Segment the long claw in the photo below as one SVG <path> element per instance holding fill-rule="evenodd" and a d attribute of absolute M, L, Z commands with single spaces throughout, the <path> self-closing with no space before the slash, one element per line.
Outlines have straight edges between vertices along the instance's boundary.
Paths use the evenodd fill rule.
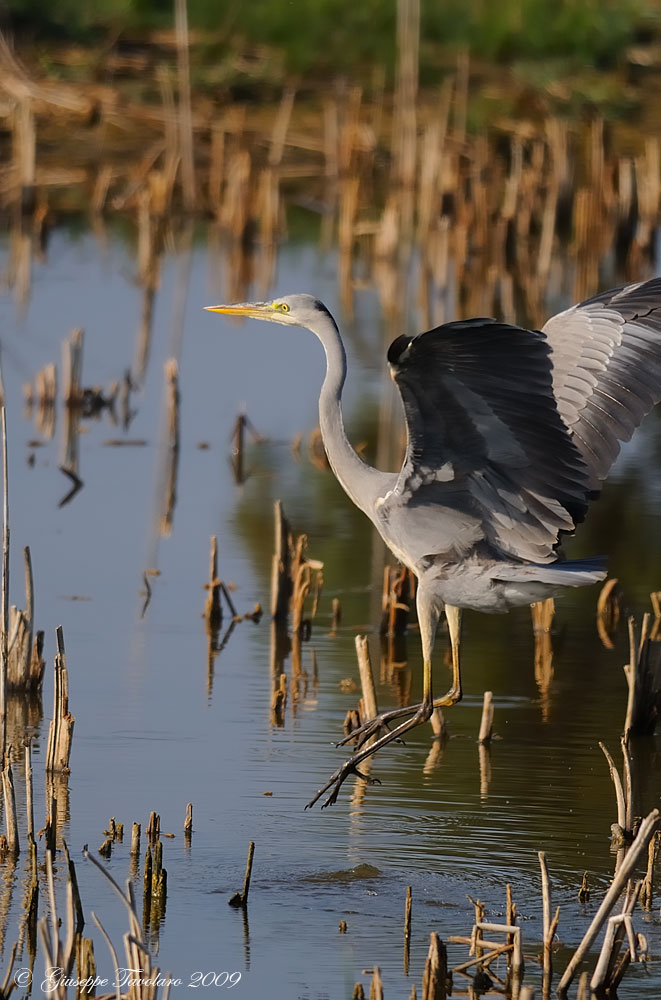
<path fill-rule="evenodd" d="M 332 788 L 331 793 L 321 807 L 322 809 L 328 806 L 335 804 L 340 789 L 347 777 L 352 774 L 362 779 L 368 784 L 381 784 L 380 780 L 367 775 L 358 770 L 357 765 L 352 763 L 350 758 L 334 773 L 326 784 L 321 788 L 317 792 L 311 801 L 305 806 L 305 810 L 311 808 L 328 789 Z"/>

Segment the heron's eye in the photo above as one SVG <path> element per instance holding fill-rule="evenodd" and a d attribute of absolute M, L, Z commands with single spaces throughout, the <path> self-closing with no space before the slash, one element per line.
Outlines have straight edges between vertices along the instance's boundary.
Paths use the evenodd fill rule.
<path fill-rule="evenodd" d="M 284 312 L 289 312 L 290 308 L 288 304 L 286 303 L 281 303 L 280 305 L 279 303 L 279 308 Z"/>

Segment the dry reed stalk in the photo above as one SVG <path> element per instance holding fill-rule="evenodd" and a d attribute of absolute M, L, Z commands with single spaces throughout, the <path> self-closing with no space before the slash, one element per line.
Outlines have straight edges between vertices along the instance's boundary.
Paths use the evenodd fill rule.
<path fill-rule="evenodd" d="M 649 843 L 658 828 L 661 817 L 661 813 L 655 808 L 642 822 L 638 832 L 612 883 L 579 946 L 567 966 L 558 986 L 558 992 L 562 995 L 570 985 L 582 960 L 591 947 L 624 889 L 640 858 L 648 849 Z"/>
<path fill-rule="evenodd" d="M 641 904 L 645 909 L 650 910 L 653 902 L 654 878 L 654 870 L 660 847 L 661 835 L 658 831 L 650 841 L 648 849 L 648 860 L 647 871 L 641 889 L 640 898 Z"/>
<path fill-rule="evenodd" d="M 68 676 L 62 627 L 58 626 L 56 630 L 57 651 L 54 664 L 54 695 L 53 718 L 50 724 L 46 762 L 46 771 L 50 773 L 55 772 L 69 773 L 69 763 L 74 725 L 74 718 L 69 711 L 68 702 Z"/>
<path fill-rule="evenodd" d="M 161 840 L 157 840 L 151 849 L 152 857 L 151 911 L 152 923 L 158 925 L 162 919 L 165 910 L 167 895 L 167 872 L 163 867 L 163 848 Z"/>
<path fill-rule="evenodd" d="M 511 962 L 508 956 L 508 963 L 512 974 L 519 977 L 523 975 L 524 969 L 524 963 L 522 945 L 522 936 L 521 929 L 518 925 L 512 924 L 505 924 L 501 925 L 488 922 L 480 922 L 477 926 L 481 932 L 486 931 L 490 933 L 504 933 L 511 940 Z M 508 939 L 508 947 L 510 943 Z"/>
<path fill-rule="evenodd" d="M 166 383 L 168 418 L 168 446 L 165 479 L 165 492 L 163 513 L 160 526 L 161 534 L 166 537 L 170 536 L 172 529 L 174 511 L 177 497 L 177 482 L 180 448 L 180 400 L 178 364 L 175 358 L 170 358 L 165 362 L 164 369 Z"/>
<path fill-rule="evenodd" d="M 16 199 L 22 212 L 26 214 L 32 214 L 35 207 L 36 153 L 36 130 L 32 99 L 26 94 L 17 102 L 12 119 L 12 151 L 13 169 L 15 180 Z"/>
<path fill-rule="evenodd" d="M 645 614 L 643 620 L 639 636 L 632 616 L 628 620 L 630 658 L 624 669 L 629 689 L 624 731 L 636 735 L 652 734 L 656 726 L 656 720 L 661 704 L 661 641 L 650 638 L 650 614 Z"/>
<path fill-rule="evenodd" d="M 34 611 L 34 588 L 30 548 L 25 546 L 24 553 L 26 600 L 26 610 L 22 611 L 11 605 L 10 610 L 10 636 L 8 649 L 7 682 L 8 690 L 40 690 L 43 674 L 32 675 L 32 656 Z"/>
<path fill-rule="evenodd" d="M 516 905 L 513 901 L 511 886 L 508 882 L 506 885 L 506 923 L 510 926 L 515 926 L 517 918 L 517 909 Z M 508 961 L 508 972 L 513 972 L 518 975 L 518 971 L 522 971 L 522 967 L 517 970 L 515 961 L 517 949 L 515 937 L 512 933 L 508 933 L 507 940 L 508 944 L 513 945 L 512 958 L 512 962 Z"/>
<path fill-rule="evenodd" d="M 222 609 L 220 599 L 221 582 L 218 577 L 217 539 L 215 535 L 211 537 L 210 570 L 209 584 L 205 585 L 208 592 L 204 614 L 207 626 L 207 633 L 217 636 L 222 624 Z"/>
<path fill-rule="evenodd" d="M 287 694 L 287 679 L 286 674 L 282 671 L 277 680 L 277 687 L 274 688 L 271 698 L 271 718 L 272 724 L 280 727 L 284 725 L 284 714 L 286 706 Z"/>
<path fill-rule="evenodd" d="M 361 682 L 363 704 L 365 717 L 360 721 L 364 722 L 375 717 L 378 713 L 376 694 L 367 638 L 359 635 L 354 638 Z"/>
<path fill-rule="evenodd" d="M 144 929 L 148 927 L 151 919 L 152 897 L 152 888 L 153 862 L 151 845 L 148 845 L 145 855 L 143 877 L 143 915 L 142 920 Z"/>
<path fill-rule="evenodd" d="M 560 908 L 558 908 L 552 921 L 551 916 L 551 891 L 545 852 L 539 851 L 538 856 L 540 864 L 542 885 L 543 917 L 543 974 L 545 982 L 548 981 L 549 985 L 552 974 L 552 946 L 559 919 Z"/>
<path fill-rule="evenodd" d="M 410 952 L 412 914 L 412 887 L 407 885 L 406 896 L 404 930 L 404 959 L 403 961 L 405 974 L 408 975 L 409 970 Z"/>
<path fill-rule="evenodd" d="M 485 906 L 479 899 L 475 900 L 467 894 L 467 897 L 474 907 L 475 915 L 475 919 L 470 941 L 470 954 L 475 955 L 478 960 L 483 955 L 482 941 L 482 935 L 479 926 L 484 918 Z"/>
<path fill-rule="evenodd" d="M 130 988 L 129 1000 L 157 1000 L 158 987 L 156 983 L 158 979 L 159 969 L 153 966 L 137 913 L 134 890 L 131 880 L 127 879 L 125 893 L 100 863 L 85 848 L 84 855 L 107 879 L 126 907 L 129 920 L 129 932 L 124 935 L 125 957 L 125 968 L 140 970 L 140 976 L 136 985 Z M 95 923 L 101 932 L 109 948 L 114 969 L 121 968 L 116 952 L 108 935 L 96 915 L 92 914 Z M 163 999 L 167 1000 L 167 988 Z M 117 988 L 117 995 L 121 991 Z"/>
<path fill-rule="evenodd" d="M 252 161 L 250 153 L 247 149 L 233 149 L 228 158 L 224 199 L 220 214 L 220 222 L 223 228 L 236 240 L 243 238 L 250 215 L 250 205 L 252 201 L 253 184 L 252 179 Z"/>
<path fill-rule="evenodd" d="M 478 738 L 478 744 L 485 744 L 490 743 L 492 737 L 494 712 L 493 703 L 493 693 L 487 690 L 484 694 L 482 714 Z"/>
<path fill-rule="evenodd" d="M 628 891 L 621 914 L 609 917 L 600 955 L 594 970 L 590 985 L 592 991 L 602 994 L 605 990 L 614 991 L 631 961 L 636 961 L 638 956 L 638 946 L 631 916 L 639 894 L 641 884 L 639 881 L 632 891 Z M 621 948 L 626 933 L 629 946 L 628 950 L 618 964 Z"/>
<path fill-rule="evenodd" d="M 18 823 L 15 792 L 10 757 L 11 747 L 7 746 L 6 750 L 2 775 L 6 835 L 7 841 L 7 849 L 15 858 L 20 852 L 18 829 Z"/>
<path fill-rule="evenodd" d="M 57 801 L 54 795 L 47 789 L 47 801 L 50 805 L 47 813 L 43 830 L 39 832 L 39 837 L 43 831 L 45 845 L 47 852 L 55 853 L 56 849 L 58 812 Z"/>
<path fill-rule="evenodd" d="M 160 815 L 153 811 L 151 811 L 148 826 L 146 832 L 148 840 L 150 846 L 153 846 L 157 842 L 160 837 Z"/>
<path fill-rule="evenodd" d="M 659 140 L 651 137 L 646 140 L 644 155 L 636 158 L 635 163 L 635 173 L 638 208 L 638 222 L 634 239 L 634 244 L 644 248 L 649 245 L 652 232 L 657 223 L 661 188 L 660 174 L 661 170 L 661 154 Z"/>
<path fill-rule="evenodd" d="M 193 124 L 191 104 L 190 61 L 188 22 L 187 0 L 175 0 L 175 26 L 177 53 L 178 87 L 178 125 L 183 201 L 186 212 L 193 212 L 196 203 Z"/>
<path fill-rule="evenodd" d="M 47 885 L 50 908 L 50 933 L 46 916 L 38 922 L 38 929 L 45 958 L 45 968 L 50 969 L 69 969 L 74 955 L 75 941 L 73 903 L 69 880 L 66 886 L 67 938 L 66 942 L 60 941 L 59 928 L 60 923 L 57 912 L 54 885 L 52 852 L 47 849 L 46 856 Z M 55 977 L 53 983 L 51 994 L 56 1000 L 66 1000 L 67 990 L 62 980 Z"/>
<path fill-rule="evenodd" d="M 420 0 L 397 0 L 397 59 L 393 122 L 392 148 L 393 178 L 396 184 L 411 190 L 415 184 L 417 147 L 416 124 L 417 113 L 416 104 L 418 85 L 420 26 Z"/>
<path fill-rule="evenodd" d="M 291 533 L 288 521 L 284 515 L 281 502 L 277 500 L 274 505 L 275 535 L 275 547 L 272 565 L 271 592 L 271 617 L 280 628 L 286 628 L 291 590 L 290 563 L 290 541 Z"/>
<path fill-rule="evenodd" d="M 229 899 L 229 905 L 236 907 L 247 908 L 248 894 L 250 885 L 254 855 L 255 843 L 251 841 L 249 845 L 243 888 L 241 893 L 236 893 Z"/>
<path fill-rule="evenodd" d="M 352 271 L 353 249 L 360 183 L 359 175 L 350 175 L 341 179 L 339 189 L 338 252 L 339 256 L 338 267 L 338 278 L 342 305 L 349 319 L 353 316 L 353 296 Z"/>
<path fill-rule="evenodd" d="M 617 578 L 611 578 L 605 583 L 600 592 L 597 604 L 597 629 L 603 645 L 608 649 L 614 649 L 613 638 L 617 630 L 622 612 L 622 595 Z"/>
<path fill-rule="evenodd" d="M 397 571 L 390 567 L 386 567 L 384 571 L 384 585 L 382 597 L 382 616 L 380 630 L 380 634 L 392 637 L 405 635 L 408 627 L 411 604 L 414 600 L 415 580 L 409 569 L 401 565 Z"/>

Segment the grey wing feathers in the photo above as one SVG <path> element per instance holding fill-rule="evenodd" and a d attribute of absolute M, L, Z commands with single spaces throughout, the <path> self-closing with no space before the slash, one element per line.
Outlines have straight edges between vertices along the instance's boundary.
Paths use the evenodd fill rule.
<path fill-rule="evenodd" d="M 554 399 L 549 347 L 543 334 L 484 319 L 448 324 L 413 338 L 400 337 L 392 344 L 387 357 L 404 403 L 409 437 L 406 457 L 395 491 L 411 508 L 443 506 L 461 511 L 481 524 L 482 537 L 493 549 L 514 558 L 550 563 L 558 557 L 554 550 L 560 530 L 571 530 L 586 511 L 589 472 L 561 417 Z"/>
<path fill-rule="evenodd" d="M 661 279 L 653 279 L 600 294 L 549 319 L 543 329 L 551 348 L 553 386 L 559 411 L 590 471 L 590 487 L 597 490 L 619 452 L 621 442 L 628 440 L 644 416 L 661 397 Z"/>

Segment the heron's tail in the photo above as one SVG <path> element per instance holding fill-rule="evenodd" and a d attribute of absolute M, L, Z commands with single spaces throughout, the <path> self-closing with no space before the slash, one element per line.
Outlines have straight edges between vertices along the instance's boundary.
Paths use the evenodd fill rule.
<path fill-rule="evenodd" d="M 604 579 L 607 574 L 606 557 L 592 557 L 574 560 L 569 560 L 548 565 L 532 564 L 520 564 L 508 563 L 498 567 L 498 579 L 509 581 L 524 581 L 533 579 L 536 581 L 554 586 L 582 586 L 592 584 Z"/>

